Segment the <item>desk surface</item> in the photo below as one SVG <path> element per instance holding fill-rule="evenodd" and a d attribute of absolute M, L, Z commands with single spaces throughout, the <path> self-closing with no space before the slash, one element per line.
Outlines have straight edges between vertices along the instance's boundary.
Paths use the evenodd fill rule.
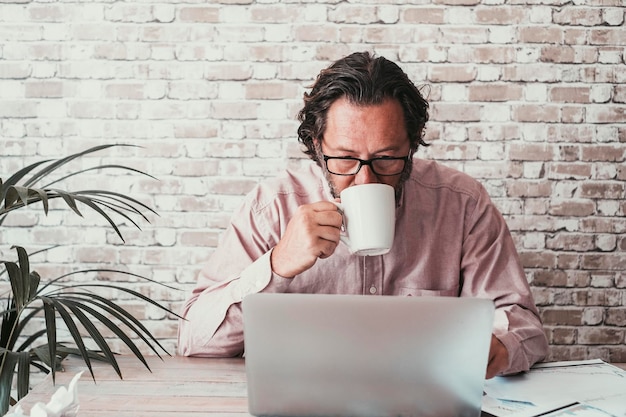
<path fill-rule="evenodd" d="M 27 414 L 32 406 L 38 402 L 47 403 L 54 392 L 61 386 L 67 386 L 76 373 L 85 370 L 78 384 L 78 395 L 80 406 L 78 416 L 99 417 L 103 416 L 122 417 L 211 416 L 251 416 L 248 412 L 245 368 L 243 359 L 219 359 L 175 357 L 163 357 L 163 362 L 157 357 L 149 356 L 147 360 L 152 372 L 148 371 L 135 357 L 124 356 L 117 358 L 122 373 L 123 381 L 119 378 L 111 366 L 101 362 L 92 362 L 96 380 L 95 384 L 84 363 L 79 358 L 69 358 L 63 361 L 64 372 L 56 372 L 56 386 L 53 386 L 50 375 L 19 402 Z"/>
<path fill-rule="evenodd" d="M 118 358 L 123 377 L 122 381 L 108 364 L 97 362 L 93 363 L 96 380 L 95 384 L 87 371 L 83 374 L 78 385 L 78 394 L 80 405 L 79 416 L 100 417 L 122 417 L 211 416 L 234 417 L 251 416 L 248 412 L 245 368 L 243 359 L 219 359 L 175 357 L 164 357 L 162 362 L 158 357 L 147 357 L 152 372 L 148 371 L 135 357 L 123 356 Z M 26 413 L 30 413 L 30 408 L 37 402 L 47 403 L 54 392 L 61 386 L 67 386 L 75 374 L 86 368 L 81 359 L 70 358 L 63 361 L 65 371 L 56 373 L 56 386 L 52 386 L 52 381 L 50 375 L 19 402 Z M 615 364 L 625 370 L 626 364 Z"/>

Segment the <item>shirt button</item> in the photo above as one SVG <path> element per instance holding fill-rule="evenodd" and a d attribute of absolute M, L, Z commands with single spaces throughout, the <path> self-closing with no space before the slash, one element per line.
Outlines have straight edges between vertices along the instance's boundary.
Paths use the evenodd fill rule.
<path fill-rule="evenodd" d="M 377 292 L 377 288 L 373 286 L 369 289 L 370 294 L 375 294 Z"/>

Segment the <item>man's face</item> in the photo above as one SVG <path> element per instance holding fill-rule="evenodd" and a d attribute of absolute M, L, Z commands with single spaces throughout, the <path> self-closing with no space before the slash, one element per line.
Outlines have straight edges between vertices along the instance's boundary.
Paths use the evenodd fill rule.
<path fill-rule="evenodd" d="M 378 157 L 406 157 L 410 151 L 410 144 L 405 127 L 403 112 L 401 105 L 395 100 L 389 99 L 378 105 L 359 106 L 352 104 L 345 98 L 339 98 L 331 105 L 327 113 L 326 129 L 324 133 L 323 140 L 318 142 L 318 149 L 323 155 L 318 155 L 321 165 L 325 167 L 323 156 L 338 157 L 353 157 L 365 160 Z M 393 186 L 397 194 L 401 185 L 401 175 L 385 176 L 378 175 L 373 172 L 370 166 L 363 165 L 357 174 L 348 176 L 336 175 L 326 172 L 327 177 L 335 198 L 346 188 L 355 185 L 371 183 L 383 183 Z"/>

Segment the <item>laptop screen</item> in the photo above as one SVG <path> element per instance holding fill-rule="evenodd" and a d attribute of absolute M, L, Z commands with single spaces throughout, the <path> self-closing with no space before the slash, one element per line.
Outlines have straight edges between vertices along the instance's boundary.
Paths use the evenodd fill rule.
<path fill-rule="evenodd" d="M 493 301 L 484 299 L 443 297 L 407 297 L 351 295 L 273 294 L 260 293 L 247 296 L 243 302 L 245 350 L 249 408 L 252 415 L 306 416 L 479 416 L 494 314 Z"/>

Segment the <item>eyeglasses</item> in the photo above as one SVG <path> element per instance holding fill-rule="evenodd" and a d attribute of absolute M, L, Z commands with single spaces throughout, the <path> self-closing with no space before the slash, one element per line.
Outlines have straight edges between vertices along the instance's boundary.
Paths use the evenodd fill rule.
<path fill-rule="evenodd" d="M 369 166 L 373 173 L 379 176 L 389 176 L 398 175 L 403 172 L 407 162 L 410 156 L 400 157 L 389 157 L 385 156 L 364 160 L 353 157 L 338 157 L 323 155 L 327 171 L 334 175 L 347 176 L 356 175 L 364 165 Z"/>

